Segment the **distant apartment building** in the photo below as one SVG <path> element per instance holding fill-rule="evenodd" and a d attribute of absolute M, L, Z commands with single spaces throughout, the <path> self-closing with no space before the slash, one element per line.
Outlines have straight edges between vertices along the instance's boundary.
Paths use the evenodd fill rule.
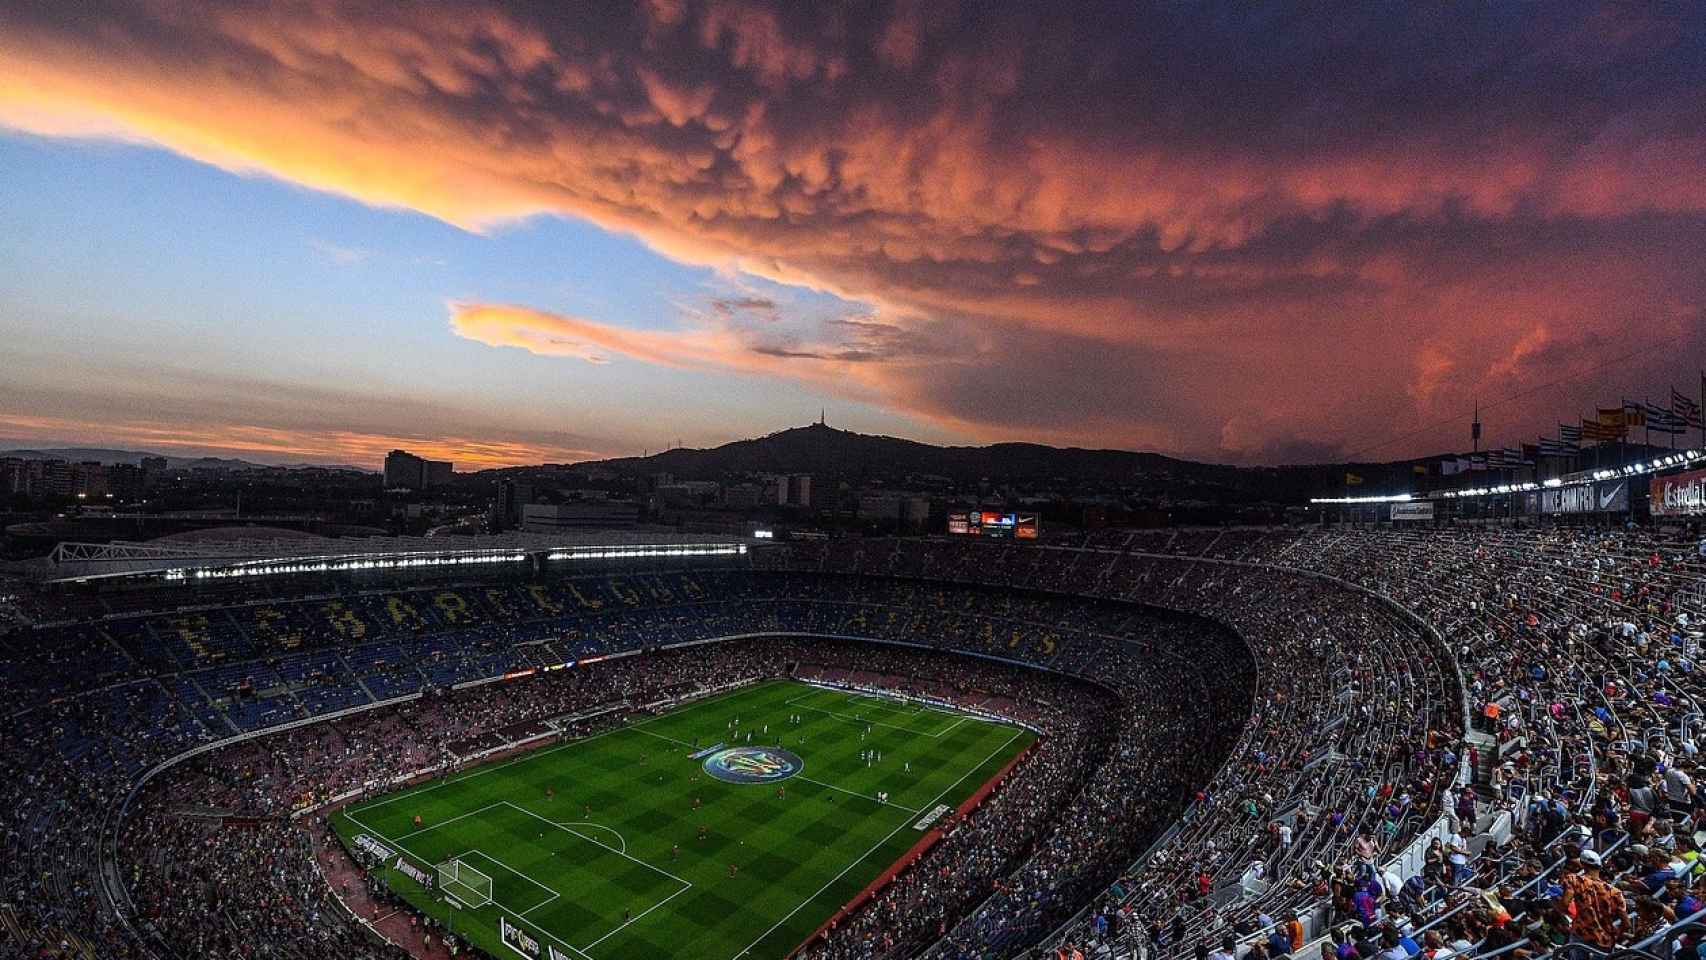
<path fill-rule="evenodd" d="M 71 464 L 65 460 L 54 460 L 31 461 L 30 494 L 37 496 L 68 497 L 74 493 L 74 481 Z"/>
<path fill-rule="evenodd" d="M 774 501 L 766 498 L 766 489 L 757 483 L 741 483 L 731 485 L 725 488 L 723 494 L 723 502 L 725 507 L 736 510 L 753 509 Z"/>
<path fill-rule="evenodd" d="M 631 501 L 586 501 L 558 504 L 526 504 L 521 509 L 521 530 L 528 533 L 553 533 L 574 530 L 622 528 L 636 526 L 639 516 L 639 506 Z"/>
<path fill-rule="evenodd" d="M 860 494 L 858 501 L 858 519 L 882 523 L 892 523 L 906 529 L 916 529 L 924 526 L 930 514 L 930 502 L 928 498 L 915 494 L 890 491 L 876 491 Z"/>
<path fill-rule="evenodd" d="M 448 461 L 435 461 L 422 458 L 402 450 L 393 450 L 386 456 L 384 464 L 384 487 L 389 488 L 404 488 L 416 490 L 424 490 L 448 484 L 452 476 L 453 464 Z"/>
<path fill-rule="evenodd" d="M 85 461 L 71 465 L 71 475 L 72 489 L 75 496 L 89 500 L 104 499 L 110 491 L 105 465 L 98 461 Z"/>
<path fill-rule="evenodd" d="M 28 494 L 28 462 L 20 458 L 0 458 L 0 494 Z"/>
<path fill-rule="evenodd" d="M 140 466 L 125 464 L 112 464 L 107 469 L 107 482 L 109 491 L 116 497 L 126 499 L 134 498 L 140 495 L 144 489 L 147 477 L 146 471 Z"/>
<path fill-rule="evenodd" d="M 424 487 L 429 488 L 445 486 L 451 482 L 453 469 L 453 462 L 447 461 L 424 460 Z"/>
<path fill-rule="evenodd" d="M 777 478 L 776 501 L 777 505 L 810 508 L 812 501 L 811 496 L 812 478 L 810 474 L 796 474 Z"/>
<path fill-rule="evenodd" d="M 510 478 L 505 478 L 498 481 L 496 495 L 490 509 L 488 527 L 493 532 L 514 529 L 522 523 L 522 508 L 534 500 L 534 489 L 531 483 L 523 482 Z"/>
<path fill-rule="evenodd" d="M 654 489 L 654 497 L 659 506 L 670 508 L 701 507 L 714 503 L 720 495 L 721 484 L 711 481 L 680 481 L 682 482 L 662 483 Z"/>

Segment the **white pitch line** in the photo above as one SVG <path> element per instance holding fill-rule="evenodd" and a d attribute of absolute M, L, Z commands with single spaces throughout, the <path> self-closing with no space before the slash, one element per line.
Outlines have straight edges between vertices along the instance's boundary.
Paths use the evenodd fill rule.
<path fill-rule="evenodd" d="M 345 815 L 349 820 L 367 831 L 377 839 L 382 840 L 394 848 L 400 848 L 399 844 L 376 829 L 358 819 L 352 814 L 346 812 Z"/>
<path fill-rule="evenodd" d="M 588 951 L 621 931 L 631 924 L 636 922 L 665 904 L 675 897 L 692 889 L 690 885 L 684 887 L 638 914 L 634 916 L 603 936 L 585 945 L 579 952 L 588 955 L 583 951 Z"/>
<path fill-rule="evenodd" d="M 908 818 L 859 857 L 853 860 L 843 869 L 735 956 L 736 960 L 745 955 L 814 899 L 843 877 L 848 872 L 912 823 L 912 819 Z M 1015 731 L 1003 744 L 992 751 L 960 777 L 937 795 L 930 805 L 937 803 L 951 790 L 1017 739 L 1021 731 Z"/>
<path fill-rule="evenodd" d="M 625 853 L 626 841 L 622 834 L 614 828 L 588 821 L 550 821 L 561 827 L 568 828 L 578 826 L 588 827 L 607 831 L 616 837 L 621 845 L 620 852 Z"/>
<path fill-rule="evenodd" d="M 847 789 L 830 783 L 801 775 L 796 775 L 793 779 L 797 779 L 812 783 L 835 791 L 869 800 L 876 803 L 916 814 L 920 814 L 924 811 L 891 801 L 884 801 L 874 796 Z"/>
<path fill-rule="evenodd" d="M 398 842 L 435 830 L 447 825 L 469 817 L 477 815 L 500 805 L 499 803 L 492 803 L 480 808 L 464 813 L 428 827 L 424 827 L 399 836 L 394 840 Z"/>
<path fill-rule="evenodd" d="M 906 701 L 892 700 L 888 698 L 872 694 L 860 694 L 849 698 L 850 703 L 864 703 L 873 705 L 880 708 L 888 709 L 907 716 L 916 716 L 927 711 L 922 705 Z"/>
<path fill-rule="evenodd" d="M 956 718 L 955 722 L 934 736 L 940 737 L 945 736 L 950 733 L 959 726 L 971 718 L 965 715 L 961 715 Z"/>
<path fill-rule="evenodd" d="M 566 742 L 553 747 L 526 752 L 512 759 L 470 771 L 460 777 L 448 777 L 433 783 L 405 789 L 395 794 L 362 806 L 353 811 L 344 811 L 354 821 L 354 813 L 365 813 L 401 800 L 413 798 L 442 787 L 472 779 L 518 763 L 535 759 L 607 736 L 624 728 L 618 727 L 595 735 Z"/>
<path fill-rule="evenodd" d="M 560 896 L 553 891 L 553 897 L 525 910 L 521 911 L 516 914 L 519 917 L 525 917 L 530 913 L 554 902 Z"/>
<path fill-rule="evenodd" d="M 524 761 L 528 761 L 630 729 L 636 729 L 638 725 L 623 725 L 589 736 L 568 741 L 553 747 L 527 751 L 515 758 L 487 766 L 481 766 L 460 776 L 446 778 L 433 783 L 414 787 L 344 812 L 353 822 L 355 813 L 363 813 L 405 799 L 417 796 L 453 783 L 460 783 Z M 670 713 L 691 709 L 741 693 L 759 689 L 781 682 L 779 677 L 732 690 L 681 705 Z"/>
<path fill-rule="evenodd" d="M 515 917 L 518 921 L 522 921 L 545 938 L 573 953 L 590 960 L 594 960 L 588 954 L 560 939 L 532 921 L 526 921 L 522 915 L 499 904 L 498 906 L 500 910 Z"/>
<path fill-rule="evenodd" d="M 499 801 L 503 804 L 509 806 L 518 811 L 582 839 L 654 871 L 679 883 L 691 886 L 690 882 L 654 865 L 627 854 L 622 850 L 558 823 L 508 801 Z"/>
<path fill-rule="evenodd" d="M 646 729 L 640 724 L 635 724 L 630 728 L 634 731 L 682 746 L 689 747 L 694 746 L 687 742 Z"/>
<path fill-rule="evenodd" d="M 944 735 L 946 731 L 927 733 L 907 727 L 878 720 L 867 719 L 833 710 L 804 704 L 796 704 L 790 701 L 788 705 L 825 714 L 848 723 L 878 726 L 921 737 L 937 739 Z M 961 722 L 966 718 L 960 717 Z"/>
<path fill-rule="evenodd" d="M 551 894 L 553 900 L 562 896 L 556 890 L 534 879 L 525 873 L 514 868 L 492 856 L 476 848 L 468 854 L 464 854 L 463 857 L 475 854 L 494 863 L 513 874 L 522 878 Z"/>

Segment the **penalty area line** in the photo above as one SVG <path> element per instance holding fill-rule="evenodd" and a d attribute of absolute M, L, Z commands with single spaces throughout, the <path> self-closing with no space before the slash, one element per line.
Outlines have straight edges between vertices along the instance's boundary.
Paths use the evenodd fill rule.
<path fill-rule="evenodd" d="M 692 888 L 689 884 L 626 921 L 619 926 L 585 946 L 582 950 L 589 950 L 620 932 L 630 925 L 640 920 L 681 894 Z"/>
<path fill-rule="evenodd" d="M 734 960 L 748 955 L 760 943 L 783 925 L 808 904 L 837 882 L 857 865 L 865 860 L 913 822 L 909 817 L 861 855 L 852 861 L 837 874 L 799 904 L 735 956 Z M 1008 747 L 1020 735 L 1017 729 L 1004 743 L 997 747 L 976 764 L 972 766 L 954 782 L 940 792 L 928 805 L 933 805 L 986 763 Z"/>

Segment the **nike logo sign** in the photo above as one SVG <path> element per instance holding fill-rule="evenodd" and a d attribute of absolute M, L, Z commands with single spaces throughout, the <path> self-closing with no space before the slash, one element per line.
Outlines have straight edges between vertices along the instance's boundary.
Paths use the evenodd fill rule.
<path fill-rule="evenodd" d="M 1608 491 L 1601 493 L 1599 506 L 1602 510 L 1607 508 L 1617 497 L 1623 491 L 1623 485 L 1620 483 Z"/>

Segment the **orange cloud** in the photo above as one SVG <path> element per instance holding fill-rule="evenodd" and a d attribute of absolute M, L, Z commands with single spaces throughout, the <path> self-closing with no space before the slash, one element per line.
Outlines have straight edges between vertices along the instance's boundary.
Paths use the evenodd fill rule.
<path fill-rule="evenodd" d="M 620 451 L 573 448 L 555 444 L 494 438 L 495 433 L 472 436 L 368 433 L 330 428 L 281 427 L 242 423 L 193 423 L 130 419 L 81 420 L 59 417 L 0 415 L 0 427 L 11 441 L 131 446 L 147 451 L 189 456 L 206 455 L 245 458 L 265 463 L 338 463 L 377 468 L 389 450 L 403 448 L 428 458 L 452 460 L 460 470 L 553 462 L 574 462 L 617 455 Z"/>
<path fill-rule="evenodd" d="M 576 317 L 505 304 L 452 303 L 450 327 L 458 336 L 491 346 L 519 348 L 537 355 L 569 358 L 602 365 L 618 357 L 667 368 L 765 375 L 809 383 L 846 397 L 868 401 L 883 394 L 883 374 L 876 369 L 884 362 L 910 363 L 915 360 L 895 351 L 885 336 L 895 329 L 872 319 L 836 321 L 848 334 L 840 339 L 805 339 L 795 336 L 774 336 L 773 331 L 741 326 L 731 313 L 717 311 L 687 318 L 691 325 L 674 331 L 635 330 Z"/>
<path fill-rule="evenodd" d="M 210 7 L 121 0 L 97 6 L 17 3 L 0 10 L 0 124 L 45 135 L 110 137 L 152 143 L 233 171 L 265 174 L 383 206 L 415 209 L 474 230 L 538 214 L 571 215 L 635 234 L 669 257 L 732 268 L 870 303 L 892 328 L 930 343 L 931 358 L 871 360 L 834 339 L 771 343 L 714 323 L 667 333 L 635 331 L 515 307 L 459 306 L 451 324 L 468 339 L 598 363 L 618 356 L 660 366 L 785 376 L 995 436 L 1024 431 L 1253 458 L 1292 413 L 1343 436 L 1370 417 L 1412 424 L 1465 401 L 1459 390 L 1545 376 L 1524 350 L 1550 358 L 1605 342 L 1635 303 L 1700 303 L 1697 251 L 1706 237 L 1706 100 L 1689 65 L 1706 57 L 1698 31 L 1655 13 L 1569 4 L 1532 19 L 1492 6 L 1461 14 L 1446 51 L 1425 8 L 1303 13 L 1278 26 L 1256 12 L 1185 23 L 1160 6 L 899 4 L 892 16 L 848 17 L 810 5 L 721 0 L 592 5 L 572 15 L 480 0 L 445 8 L 302 2 Z M 1523 347 L 1535 325 L 1583 334 Z M 1049 397 L 1042 370 L 1077 363 Z M 1526 358 L 1507 370 L 1487 358 Z"/>

